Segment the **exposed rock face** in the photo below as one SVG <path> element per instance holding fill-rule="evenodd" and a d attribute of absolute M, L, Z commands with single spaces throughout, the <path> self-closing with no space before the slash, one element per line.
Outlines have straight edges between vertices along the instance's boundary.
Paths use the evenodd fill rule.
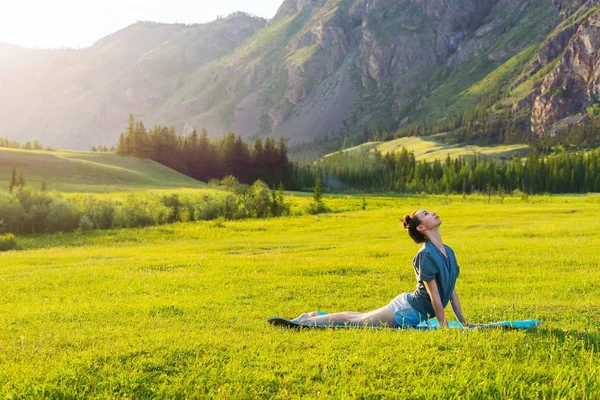
<path fill-rule="evenodd" d="M 583 15 L 598 3 L 594 0 L 539 0 L 284 0 L 274 19 L 268 22 L 241 14 L 205 25 L 137 24 L 104 38 L 87 50 L 39 51 L 0 46 L 0 135 L 22 140 L 37 139 L 48 145 L 86 148 L 93 144 L 114 145 L 130 111 L 149 125 L 156 123 L 172 125 L 180 132 L 205 127 L 215 137 L 231 129 L 244 136 L 280 134 L 298 142 L 331 134 L 348 125 L 361 126 L 379 118 L 392 120 L 391 125 L 412 122 L 411 111 L 431 112 L 423 105 L 437 93 L 450 93 L 458 96 L 533 43 L 540 43 L 561 19 L 567 19 L 576 12 Z M 525 91 L 510 105 L 516 114 L 530 116 L 535 132 L 544 133 L 556 122 L 583 109 L 600 96 L 597 62 L 598 20 L 597 12 L 581 24 L 572 20 L 545 40 L 531 60 L 503 82 L 514 89 L 543 69 L 551 71 L 544 80 L 538 76 L 532 90 Z M 549 19 L 530 22 L 536 14 L 530 10 L 546 11 Z M 453 100 L 432 102 L 438 108 L 453 108 Z M 461 77 L 449 83 L 445 79 L 453 74 Z M 535 27 L 537 37 L 527 37 Z"/>
<path fill-rule="evenodd" d="M 415 76 L 434 69 L 447 61 L 465 39 L 468 34 L 490 10 L 491 6 L 475 0 L 420 0 L 416 1 L 380 0 L 342 0 L 334 8 L 331 1 L 297 1 L 287 0 L 280 9 L 278 15 L 289 15 L 291 9 L 313 16 L 305 22 L 305 28 L 291 40 L 287 47 L 291 54 L 309 54 L 303 58 L 294 57 L 285 61 L 287 81 L 284 99 L 278 103 L 279 107 L 264 110 L 265 119 L 268 123 L 267 131 L 286 134 L 294 124 L 294 115 L 301 114 L 314 107 L 304 103 L 309 99 L 314 102 L 317 93 L 333 93 L 323 89 L 324 84 L 337 87 L 330 77 L 344 75 L 339 70 L 343 64 L 351 72 L 346 79 L 356 76 L 360 77 L 360 87 L 355 87 L 353 92 L 380 90 L 388 87 L 393 89 L 393 106 L 398 110 L 410 97 L 411 91 L 422 83 Z M 351 104 L 334 97 L 323 101 L 346 105 L 335 112 L 348 114 Z M 321 125 L 313 128 L 319 131 L 321 135 L 336 131 L 341 125 Z M 301 139 L 314 135 L 308 132 L 294 139 Z M 326 107 L 320 107 L 325 112 L 332 112 Z M 315 115 L 315 119 L 330 120 Z M 389 108 L 387 112 L 392 113 L 393 109 Z"/>
<path fill-rule="evenodd" d="M 468 31 L 468 24 L 478 17 L 478 1 L 462 0 L 450 2 L 443 0 L 419 0 L 412 4 L 390 0 L 367 0 L 360 35 L 359 53 L 357 64 L 362 73 L 362 83 L 364 88 L 369 87 L 370 81 L 374 80 L 378 88 L 390 82 L 398 92 L 412 85 L 409 75 L 416 70 L 439 65 L 447 60 L 450 55 L 454 53 L 465 38 Z M 383 26 L 388 26 L 389 32 L 381 32 Z"/>
<path fill-rule="evenodd" d="M 547 75 L 542 84 L 539 96 L 534 101 L 531 120 L 533 131 L 539 134 L 544 134 L 552 125 L 569 116 L 585 109 L 586 105 L 600 101 L 600 11 L 597 11 L 581 24 L 574 35 L 570 39 L 556 67 Z"/>

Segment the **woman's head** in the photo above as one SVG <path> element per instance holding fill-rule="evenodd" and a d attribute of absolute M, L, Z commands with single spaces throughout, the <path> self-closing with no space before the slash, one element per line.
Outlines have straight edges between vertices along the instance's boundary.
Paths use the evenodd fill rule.
<path fill-rule="evenodd" d="M 425 210 L 418 210 L 409 215 L 404 216 L 402 220 L 404 228 L 408 231 L 409 236 L 417 243 L 423 243 L 428 240 L 427 233 L 437 228 L 441 225 L 442 221 L 436 213 Z"/>

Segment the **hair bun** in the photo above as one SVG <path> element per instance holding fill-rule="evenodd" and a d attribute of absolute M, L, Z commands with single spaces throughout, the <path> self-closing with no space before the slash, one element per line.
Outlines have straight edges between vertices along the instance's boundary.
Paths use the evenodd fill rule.
<path fill-rule="evenodd" d="M 408 229 L 411 221 L 412 219 L 410 215 L 407 215 L 403 217 L 403 223 L 404 229 Z"/>

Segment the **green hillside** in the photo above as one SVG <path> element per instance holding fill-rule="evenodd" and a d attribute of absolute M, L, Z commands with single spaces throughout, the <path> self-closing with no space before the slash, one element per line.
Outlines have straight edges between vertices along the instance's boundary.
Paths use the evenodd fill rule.
<path fill-rule="evenodd" d="M 232 131 L 246 139 L 282 135 L 299 149 L 292 152 L 297 160 L 311 159 L 400 130 L 420 129 L 425 135 L 465 128 L 466 134 L 480 138 L 485 143 L 528 143 L 555 129 L 573 126 L 589 114 L 588 109 L 598 103 L 596 82 L 591 77 L 597 76 L 599 44 L 588 40 L 600 16 L 600 6 L 596 0 L 454 0 L 375 2 L 368 0 L 330 0 L 308 1 L 285 0 L 270 22 L 239 12 L 206 24 L 187 25 L 140 22 L 107 36 L 88 49 L 53 50 L 25 49 L 0 44 L 0 77 L 5 95 L 0 101 L 0 136 L 21 142 L 37 140 L 50 146 L 86 149 L 93 145 L 114 146 L 130 112 L 149 126 L 163 124 L 184 133 L 205 128 L 213 138 Z M 576 136 L 567 144 L 578 145 L 583 141 Z"/>
<path fill-rule="evenodd" d="M 448 155 L 453 158 L 462 157 L 467 158 L 471 157 L 475 154 L 496 158 L 510 158 L 516 153 L 522 155 L 529 152 L 529 148 L 526 144 L 484 146 L 457 144 L 451 144 L 444 141 L 445 134 L 441 134 L 425 137 L 406 137 L 384 142 L 368 142 L 361 145 L 343 150 L 343 153 L 350 154 L 355 153 L 370 152 L 377 150 L 383 154 L 393 153 L 399 151 L 404 147 L 411 151 L 413 151 L 417 160 L 421 160 L 432 161 L 436 159 L 443 159 Z M 326 157 L 339 153 L 331 153 L 325 156 Z"/>
<path fill-rule="evenodd" d="M 30 186 L 39 188 L 42 181 L 46 182 L 48 190 L 56 190 L 64 192 L 99 192 L 129 190 L 142 190 L 152 188 L 203 188 L 205 184 L 195 180 L 150 160 L 119 156 L 111 153 L 82 152 L 68 151 L 45 151 L 17 150 L 0 148 L 0 190 L 6 190 L 10 182 L 13 166 L 23 170 L 26 183 Z"/>

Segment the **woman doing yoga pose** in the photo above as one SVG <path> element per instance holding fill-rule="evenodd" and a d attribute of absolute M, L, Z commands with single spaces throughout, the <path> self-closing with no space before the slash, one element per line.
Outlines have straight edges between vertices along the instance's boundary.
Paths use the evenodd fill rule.
<path fill-rule="evenodd" d="M 444 309 L 450 301 L 454 314 L 464 327 L 468 326 L 466 319 L 463 314 L 459 299 L 455 289 L 455 284 L 460 270 L 453 251 L 449 246 L 443 244 L 439 228 L 442 222 L 441 218 L 435 213 L 424 210 L 418 210 L 403 218 L 403 224 L 409 235 L 416 243 L 423 243 L 422 247 L 413 259 L 413 264 L 417 282 L 417 286 L 415 291 L 400 294 L 387 305 L 379 309 L 365 313 L 355 312 L 344 312 L 320 315 L 316 312 L 302 314 L 295 320 L 304 324 L 335 325 L 351 325 L 386 326 L 394 328 L 407 328 L 414 327 L 430 318 L 436 317 L 443 328 L 448 326 Z"/>

